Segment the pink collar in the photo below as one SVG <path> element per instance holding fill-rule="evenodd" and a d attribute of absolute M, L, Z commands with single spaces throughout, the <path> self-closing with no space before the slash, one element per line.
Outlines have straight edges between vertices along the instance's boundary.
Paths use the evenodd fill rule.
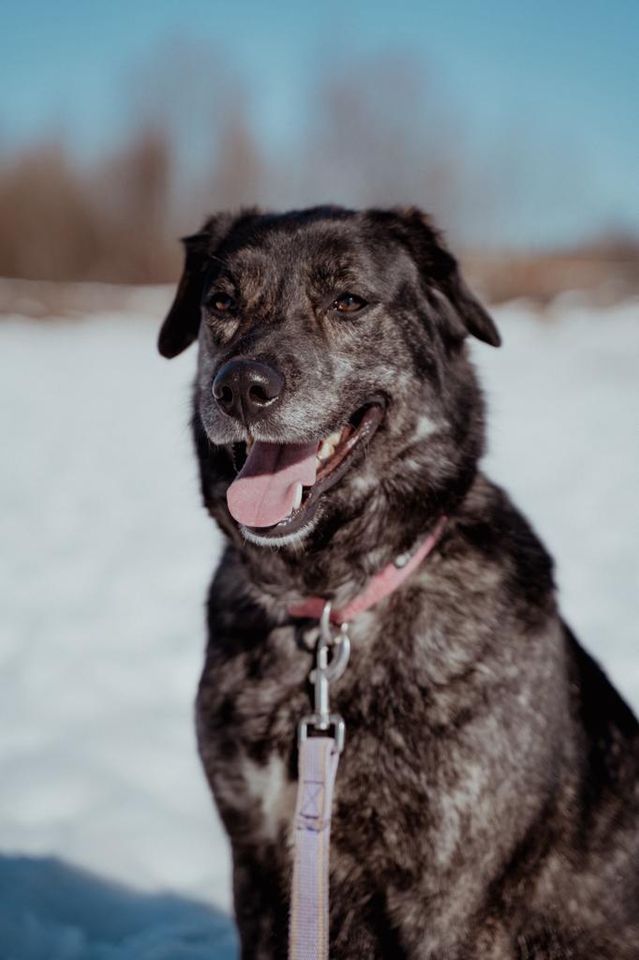
<path fill-rule="evenodd" d="M 441 516 L 432 531 L 412 554 L 402 554 L 378 573 L 372 577 L 362 592 L 342 608 L 331 610 L 330 621 L 337 626 L 348 622 L 394 592 L 432 551 L 439 541 L 447 520 L 447 516 Z M 313 596 L 289 607 L 289 614 L 295 618 L 319 619 L 326 603 L 326 598 Z"/>

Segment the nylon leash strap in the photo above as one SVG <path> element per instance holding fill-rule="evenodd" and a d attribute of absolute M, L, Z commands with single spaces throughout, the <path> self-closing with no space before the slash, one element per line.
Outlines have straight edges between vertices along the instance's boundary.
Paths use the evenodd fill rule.
<path fill-rule="evenodd" d="M 330 835 L 333 793 L 339 759 L 344 743 L 344 721 L 340 715 L 329 713 L 329 683 L 338 679 L 346 667 L 350 653 L 350 642 L 345 623 L 333 637 L 330 620 L 331 604 L 327 601 L 321 615 L 315 667 L 309 676 L 314 688 L 314 713 L 301 719 L 298 729 L 298 789 L 294 821 L 294 849 L 289 928 L 289 960 L 329 960 L 329 867 Z M 333 654 L 329 663 L 329 648 Z"/>

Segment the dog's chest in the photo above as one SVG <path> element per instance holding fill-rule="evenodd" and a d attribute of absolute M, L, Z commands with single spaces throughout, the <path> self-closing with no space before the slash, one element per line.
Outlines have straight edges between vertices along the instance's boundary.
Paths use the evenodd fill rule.
<path fill-rule="evenodd" d="M 294 763 L 297 725 L 301 716 L 309 712 L 308 674 L 312 665 L 311 655 L 295 645 L 291 629 L 273 632 L 261 645 L 243 653 L 228 655 L 214 644 L 203 675 L 197 706 L 200 752 L 221 814 L 231 834 L 241 834 L 244 839 L 265 843 L 278 841 L 292 820 L 295 802 Z"/>
<path fill-rule="evenodd" d="M 221 814 L 232 837 L 259 844 L 279 842 L 288 833 L 293 817 L 297 785 L 296 780 L 297 727 L 301 718 L 312 711 L 312 688 L 307 679 L 315 661 L 311 652 L 313 636 L 309 634 L 304 645 L 296 643 L 291 628 L 270 633 L 263 641 L 238 654 L 231 643 L 217 646 L 213 640 L 198 702 L 198 725 L 201 755 Z M 405 791 L 414 788 L 411 771 L 415 759 L 394 719 L 395 703 L 402 703 L 402 717 L 422 698 L 417 688 L 411 694 L 404 691 L 397 675 L 388 677 L 387 660 L 371 652 L 374 634 L 366 617 L 361 619 L 366 631 L 353 629 L 353 656 L 345 675 L 331 687 L 331 708 L 343 714 L 347 722 L 348 761 L 341 770 L 339 787 L 350 799 L 356 821 L 359 814 L 368 822 L 371 808 L 383 808 L 386 791 L 370 776 L 361 777 L 359 753 L 375 755 L 375 769 L 388 767 L 395 788 Z M 410 658 L 410 677 L 414 688 L 416 677 L 415 657 Z M 399 760 L 400 754 L 406 754 L 404 763 Z"/>
<path fill-rule="evenodd" d="M 236 781 L 221 774 L 216 783 L 216 793 L 224 797 L 227 804 L 232 804 L 236 813 L 245 820 L 254 839 L 262 844 L 276 843 L 283 833 L 287 833 L 292 821 L 295 801 L 295 786 L 291 783 L 285 759 L 273 751 L 265 761 L 259 762 L 245 754 L 241 757 L 239 784 L 240 789 L 236 792 Z"/>

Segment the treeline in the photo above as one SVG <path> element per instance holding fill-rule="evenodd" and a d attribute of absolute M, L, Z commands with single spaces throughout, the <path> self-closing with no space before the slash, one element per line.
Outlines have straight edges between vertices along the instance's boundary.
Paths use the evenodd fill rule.
<path fill-rule="evenodd" d="M 468 170 L 462 164 L 463 146 L 444 100 L 417 64 L 405 58 L 376 59 L 337 67 L 310 92 L 298 124 L 283 135 L 269 132 L 255 112 L 255 99 L 236 76 L 220 67 L 209 68 L 201 50 L 171 51 L 171 77 L 166 76 L 166 56 L 142 70 L 131 85 L 134 93 L 128 130 L 106 157 L 83 161 L 63 138 L 38 143 L 0 158 L 0 272 L 1 276 L 53 280 L 103 280 L 117 282 L 159 282 L 175 278 L 180 256 L 176 237 L 193 229 L 206 212 L 252 203 L 275 208 L 322 202 L 362 204 L 426 203 L 454 232 L 472 186 Z"/>
<path fill-rule="evenodd" d="M 444 225 L 455 246 L 483 252 L 500 240 L 500 228 L 513 213 L 517 170 L 511 169 L 506 147 L 489 163 L 483 162 L 448 94 L 422 66 L 405 56 L 333 64 L 307 93 L 292 129 L 285 129 L 284 118 L 257 116 L 257 99 L 241 79 L 207 52 L 186 43 L 159 54 L 133 77 L 122 97 L 128 102 L 129 119 L 105 155 L 83 160 L 64 138 L 55 138 L 0 156 L 0 276 L 54 281 L 91 280 L 130 283 L 154 283 L 175 280 L 181 258 L 177 237 L 196 228 L 207 212 L 253 204 L 275 209 L 327 202 L 355 205 L 422 204 Z M 492 277 L 499 264 L 477 259 L 482 274 Z"/>

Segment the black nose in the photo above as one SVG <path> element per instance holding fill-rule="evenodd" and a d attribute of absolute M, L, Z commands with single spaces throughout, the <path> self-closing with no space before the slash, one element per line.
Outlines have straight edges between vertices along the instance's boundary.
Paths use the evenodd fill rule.
<path fill-rule="evenodd" d="M 219 406 L 226 414 L 242 421 L 247 425 L 261 416 L 267 408 L 275 404 L 281 396 L 284 386 L 284 379 L 278 371 L 264 363 L 254 360 L 230 360 L 222 366 L 215 377 L 213 384 L 213 394 Z"/>

